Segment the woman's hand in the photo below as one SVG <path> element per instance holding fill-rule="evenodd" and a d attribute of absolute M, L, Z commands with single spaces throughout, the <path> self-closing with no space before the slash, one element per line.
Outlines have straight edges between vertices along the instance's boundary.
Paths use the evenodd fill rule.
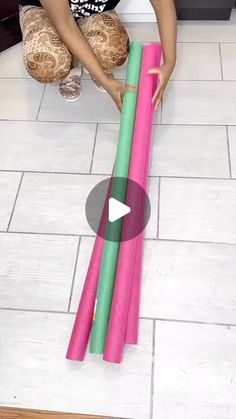
<path fill-rule="evenodd" d="M 136 87 L 132 86 L 128 86 L 125 84 L 117 80 L 113 79 L 109 79 L 107 83 L 104 86 L 104 87 L 110 95 L 115 103 L 120 112 L 121 111 L 123 103 L 123 98 L 126 91 L 129 91 L 136 90 Z"/>
<path fill-rule="evenodd" d="M 169 81 L 171 75 L 174 68 L 174 65 L 164 64 L 159 67 L 148 70 L 148 74 L 157 74 L 158 76 L 159 81 L 157 89 L 152 99 L 152 103 L 154 104 L 155 108 L 156 111 L 162 99 L 164 92 Z"/>

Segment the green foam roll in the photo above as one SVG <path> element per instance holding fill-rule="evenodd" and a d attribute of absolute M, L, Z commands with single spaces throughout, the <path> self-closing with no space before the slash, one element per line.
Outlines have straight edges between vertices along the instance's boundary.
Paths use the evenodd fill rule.
<path fill-rule="evenodd" d="M 136 108 L 143 47 L 141 43 L 133 42 L 130 50 L 126 80 L 126 84 L 137 87 L 137 90 L 126 91 L 124 95 L 119 134 L 116 158 L 113 176 L 113 183 L 111 196 L 121 202 L 125 203 L 127 183 L 123 180 L 128 178 L 131 154 Z M 107 225 L 106 240 L 105 240 L 101 267 L 97 294 L 96 309 L 92 330 L 90 346 L 90 353 L 103 354 L 109 320 L 118 259 L 122 226 L 122 218 L 112 223 L 108 221 Z"/>

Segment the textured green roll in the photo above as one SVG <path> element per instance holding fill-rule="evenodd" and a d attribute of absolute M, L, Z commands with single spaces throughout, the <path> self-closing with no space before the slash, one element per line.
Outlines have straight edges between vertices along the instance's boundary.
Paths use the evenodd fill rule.
<path fill-rule="evenodd" d="M 143 48 L 141 43 L 132 43 L 130 51 L 126 80 L 127 85 L 137 86 L 136 90 L 125 92 L 122 110 L 119 135 L 116 158 L 113 176 L 114 178 L 111 197 L 125 203 L 127 184 L 125 181 L 120 181 L 120 178 L 128 178 L 132 144 L 139 81 L 141 66 Z M 110 239 L 105 241 L 97 294 L 96 311 L 92 331 L 90 349 L 90 353 L 102 354 L 104 350 L 112 300 L 120 243 L 122 224 L 122 218 L 113 223 L 108 222 L 106 238 Z"/>

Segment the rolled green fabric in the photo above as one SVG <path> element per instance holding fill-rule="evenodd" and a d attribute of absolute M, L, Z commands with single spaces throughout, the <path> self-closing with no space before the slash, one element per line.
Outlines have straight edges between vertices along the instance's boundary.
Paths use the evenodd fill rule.
<path fill-rule="evenodd" d="M 125 204 L 127 182 L 119 180 L 122 178 L 128 178 L 133 136 L 134 125 L 140 73 L 143 47 L 141 43 L 135 42 L 131 44 L 126 81 L 127 85 L 137 86 L 136 90 L 129 91 L 125 92 L 122 109 L 120 127 L 117 150 L 116 158 L 113 176 L 114 178 L 111 196 Z M 108 221 L 106 239 L 104 246 L 97 296 L 95 317 L 92 329 L 90 348 L 90 353 L 102 354 L 104 349 L 109 319 L 118 259 L 122 224 L 122 218 L 113 223 Z"/>

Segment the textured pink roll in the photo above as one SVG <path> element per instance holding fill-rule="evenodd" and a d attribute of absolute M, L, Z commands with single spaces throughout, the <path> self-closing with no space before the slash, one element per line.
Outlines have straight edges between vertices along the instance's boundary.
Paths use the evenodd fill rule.
<path fill-rule="evenodd" d="M 157 62 L 157 56 L 161 55 L 161 49 L 159 44 L 151 44 L 144 47 L 137 107 L 134 131 L 132 153 L 130 165 L 129 178 L 139 184 L 142 188 L 146 187 L 147 179 L 149 155 L 150 155 L 151 129 L 150 129 L 154 107 L 151 102 L 154 90 L 154 86 L 157 86 L 157 77 L 146 73 L 149 69 L 155 67 Z M 126 332 L 127 322 L 133 282 L 133 276 L 135 272 L 136 251 L 138 251 L 137 256 L 141 257 L 137 246 L 137 242 L 142 248 L 143 235 L 139 234 L 140 239 L 135 238 L 121 243 L 115 284 L 111 311 L 103 360 L 116 363 L 121 362 Z M 133 203 L 140 206 L 139 210 L 141 218 L 143 211 L 143 207 L 142 196 L 138 196 L 136 191 L 128 187 L 127 194 L 126 204 L 132 208 Z M 133 231 L 133 223 L 138 221 L 130 217 L 123 221 L 123 230 L 127 235 L 127 229 Z M 137 296 L 133 302 L 137 303 Z M 134 283 L 139 283 L 136 278 Z"/>
<path fill-rule="evenodd" d="M 84 359 L 92 326 L 94 310 L 101 263 L 104 243 L 104 239 L 97 235 L 94 245 L 93 250 L 88 269 L 82 293 L 76 317 L 71 336 L 66 357 L 69 360 L 83 361 Z M 100 224 L 99 229 L 100 230 L 104 231 L 104 226 L 107 222 L 107 213 L 108 201 L 111 192 L 112 182 L 110 182 L 105 202 Z"/>

